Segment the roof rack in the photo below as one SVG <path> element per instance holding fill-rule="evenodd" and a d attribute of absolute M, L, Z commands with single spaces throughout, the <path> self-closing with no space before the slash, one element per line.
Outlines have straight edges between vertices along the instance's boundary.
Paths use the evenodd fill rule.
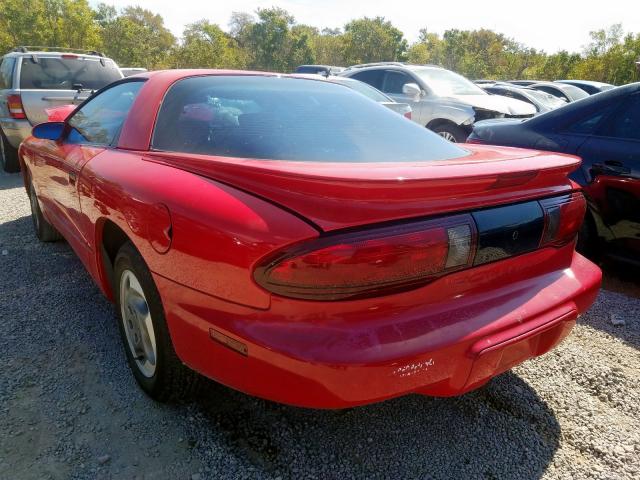
<path fill-rule="evenodd" d="M 101 57 L 104 57 L 104 54 L 98 51 L 63 47 L 39 46 L 17 46 L 11 51 L 15 52 L 26 53 L 37 51 L 41 51 L 56 52 L 56 51 L 63 52 L 75 53 L 93 55 Z"/>
<path fill-rule="evenodd" d="M 353 65 L 346 68 L 345 70 L 347 70 L 359 68 L 364 68 L 374 66 L 386 66 L 390 65 L 397 66 L 403 66 L 407 64 L 403 62 L 391 61 L 383 61 L 381 62 L 376 62 L 360 64 Z"/>

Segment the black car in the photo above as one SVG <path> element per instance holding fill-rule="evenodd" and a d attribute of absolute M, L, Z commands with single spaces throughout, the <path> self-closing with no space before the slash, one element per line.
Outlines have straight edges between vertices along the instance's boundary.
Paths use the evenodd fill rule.
<path fill-rule="evenodd" d="M 640 266 L 640 82 L 607 91 L 526 120 L 508 119 L 476 122 L 468 141 L 472 143 L 481 143 L 547 150 L 577 155 L 583 158 L 582 166 L 572 174 L 571 178 L 583 187 L 589 203 L 589 208 L 579 240 L 579 248 L 588 255 L 600 253 L 602 246 L 607 256 L 627 260 Z"/>
<path fill-rule="evenodd" d="M 596 94 L 605 91 L 615 88 L 615 86 L 607 83 L 593 81 L 581 80 L 557 80 L 553 83 L 560 83 L 572 85 L 579 88 L 583 90 L 590 95 Z"/>

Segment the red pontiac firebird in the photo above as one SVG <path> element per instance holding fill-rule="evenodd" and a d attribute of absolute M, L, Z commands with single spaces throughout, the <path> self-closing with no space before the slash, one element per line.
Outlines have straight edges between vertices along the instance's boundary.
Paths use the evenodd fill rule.
<path fill-rule="evenodd" d="M 574 251 L 575 238 L 585 212 L 585 197 L 566 176 L 580 164 L 577 157 L 502 147 L 455 145 L 344 86 L 317 80 L 277 74 L 206 70 L 178 70 L 149 73 L 113 83 L 88 99 L 63 121 L 38 125 L 20 148 L 21 165 L 37 235 L 43 242 L 65 237 L 105 295 L 115 303 L 129 365 L 141 387 L 154 398 L 164 400 L 191 390 L 201 374 L 245 393 L 284 403 L 317 408 L 342 408 L 414 393 L 439 396 L 457 395 L 479 387 L 498 374 L 557 345 L 594 300 L 601 282 L 601 270 Z"/>

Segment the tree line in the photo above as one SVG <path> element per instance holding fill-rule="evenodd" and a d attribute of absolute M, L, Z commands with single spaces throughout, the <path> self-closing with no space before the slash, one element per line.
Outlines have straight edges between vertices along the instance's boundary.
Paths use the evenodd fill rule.
<path fill-rule="evenodd" d="M 400 30 L 382 17 L 353 19 L 341 28 L 318 28 L 298 23 L 289 12 L 278 7 L 259 9 L 254 13 L 234 12 L 225 30 L 207 18 L 185 26 L 181 38 L 177 38 L 167 29 L 161 16 L 143 8 L 131 6 L 120 9 L 102 3 L 92 9 L 87 0 L 0 0 L 0 55 L 18 45 L 39 45 L 98 50 L 115 60 L 121 66 L 152 68 L 219 68 L 250 69 L 287 72 L 292 71 L 297 65 L 314 63 L 345 66 L 376 61 L 402 61 L 437 64 L 471 78 L 512 79 L 542 79 L 578 78 L 622 84 L 640 80 L 634 61 L 640 60 L 640 34 L 624 33 L 620 24 L 589 33 L 590 41 L 581 52 L 560 51 L 552 54 L 526 46 L 500 33 L 485 29 L 473 30 L 447 30 L 441 35 L 422 29 L 418 40 L 410 45 Z"/>

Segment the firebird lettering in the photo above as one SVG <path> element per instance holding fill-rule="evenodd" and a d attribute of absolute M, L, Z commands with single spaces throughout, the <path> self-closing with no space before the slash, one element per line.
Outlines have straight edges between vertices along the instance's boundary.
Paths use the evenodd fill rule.
<path fill-rule="evenodd" d="M 424 361 L 410 364 L 400 367 L 393 371 L 393 375 L 401 377 L 408 377 L 427 370 L 430 367 L 434 366 L 435 363 L 432 357 L 428 360 Z"/>

